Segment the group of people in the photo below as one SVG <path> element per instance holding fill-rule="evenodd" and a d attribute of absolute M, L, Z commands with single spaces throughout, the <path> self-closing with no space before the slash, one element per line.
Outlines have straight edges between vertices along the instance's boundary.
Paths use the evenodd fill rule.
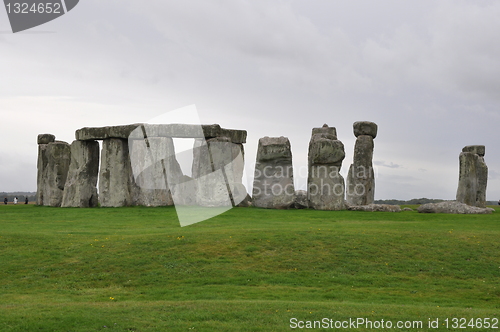
<path fill-rule="evenodd" d="M 14 197 L 13 202 L 15 204 L 19 203 L 18 202 L 18 197 L 16 197 L 18 196 Z M 4 199 L 4 204 L 7 205 L 8 203 L 8 199 L 6 196 Z M 29 201 L 27 196 L 25 199 L 25 204 L 28 204 Z"/>

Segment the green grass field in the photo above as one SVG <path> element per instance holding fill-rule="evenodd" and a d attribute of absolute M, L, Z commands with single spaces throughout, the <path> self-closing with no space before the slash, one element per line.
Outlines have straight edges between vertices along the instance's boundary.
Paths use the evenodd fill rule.
<path fill-rule="evenodd" d="M 349 330 L 356 331 L 499 331 L 500 323 L 494 324 L 500 317 L 500 212 L 489 215 L 444 215 L 409 212 L 398 213 L 296 210 L 268 210 L 252 208 L 236 208 L 209 220 L 183 228 L 179 226 L 174 208 L 115 208 L 81 209 L 39 207 L 31 205 L 0 206 L 0 331 L 280 331 L 301 330 L 299 326 L 328 318 L 331 324 L 357 318 L 381 322 L 423 322 L 423 327 L 369 329 L 365 324 Z M 428 320 L 439 320 L 439 329 L 428 328 Z"/>

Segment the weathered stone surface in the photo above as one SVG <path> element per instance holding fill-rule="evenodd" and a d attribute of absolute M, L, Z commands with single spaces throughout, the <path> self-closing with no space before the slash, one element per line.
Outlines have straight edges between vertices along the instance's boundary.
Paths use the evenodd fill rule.
<path fill-rule="evenodd" d="M 37 138 L 38 145 L 39 144 L 46 144 L 51 143 L 55 141 L 55 136 L 51 134 L 39 134 Z"/>
<path fill-rule="evenodd" d="M 341 166 L 342 162 L 345 157 L 344 145 L 341 141 L 334 139 L 330 139 L 323 136 L 323 134 L 315 134 L 313 140 L 311 140 L 309 147 L 309 163 L 312 165 L 324 165 L 326 164 L 330 165 Z"/>
<path fill-rule="evenodd" d="M 61 207 L 97 207 L 98 204 L 97 183 L 99 167 L 99 143 L 96 141 L 74 141 L 71 145 L 71 159 L 67 179 L 65 183 Z"/>
<path fill-rule="evenodd" d="M 164 137 L 187 138 L 206 138 L 220 137 L 222 128 L 218 124 L 208 125 L 177 124 L 140 124 L 143 128 L 143 132 L 146 132 L 148 137 Z M 141 140 L 144 134 L 141 131 L 136 132 Z"/>
<path fill-rule="evenodd" d="M 222 128 L 221 131 L 221 137 L 228 137 L 232 143 L 243 144 L 241 143 L 246 143 L 247 133 L 247 131 L 245 130 L 228 129 Z"/>
<path fill-rule="evenodd" d="M 128 139 L 130 135 L 136 128 L 140 127 L 141 124 L 132 124 L 128 125 L 113 126 L 101 127 L 85 127 L 78 130 L 75 133 L 76 140 L 103 140 L 113 138 Z"/>
<path fill-rule="evenodd" d="M 342 161 L 345 157 L 344 145 L 332 135 L 330 137 L 325 132 L 336 132 L 335 128 L 324 125 L 322 129 L 323 132 L 317 130 L 313 132 L 309 145 L 308 163 L 309 165 L 308 184 L 308 193 L 309 207 L 314 209 L 323 210 L 340 210 L 345 209 L 345 185 L 343 177 L 339 174 L 341 167 Z"/>
<path fill-rule="evenodd" d="M 406 207 L 401 210 L 403 211 L 415 211 L 411 208 Z"/>
<path fill-rule="evenodd" d="M 470 152 L 474 154 L 478 154 L 479 156 L 484 157 L 485 153 L 485 146 L 483 145 L 473 145 L 469 146 L 465 146 L 462 150 L 462 152 Z"/>
<path fill-rule="evenodd" d="M 265 136 L 259 140 L 259 146 L 256 159 L 258 161 L 263 162 L 281 159 L 287 160 L 291 160 L 292 156 L 290 147 L 290 143 L 288 138 L 282 136 L 280 137 L 269 137 Z"/>
<path fill-rule="evenodd" d="M 135 182 L 133 197 L 134 204 L 145 206 L 168 206 L 174 204 L 171 193 L 171 186 L 181 182 L 183 175 L 179 164 L 176 159 L 174 146 L 172 138 L 168 137 L 148 137 L 148 140 L 129 140 L 128 143 L 132 170 Z"/>
<path fill-rule="evenodd" d="M 56 141 L 48 144 L 39 144 L 38 174 L 37 185 L 37 204 L 49 206 L 60 207 L 62 202 L 64 188 L 68 172 L 71 155 L 70 145 L 67 142 Z"/>
<path fill-rule="evenodd" d="M 461 214 L 491 214 L 494 210 L 490 208 L 484 208 L 467 205 L 467 204 L 455 201 L 444 201 L 446 202 L 434 203 L 430 203 L 422 205 L 416 210 L 420 213 L 438 213 Z"/>
<path fill-rule="evenodd" d="M 293 206 L 295 199 L 295 193 L 293 179 L 293 172 L 291 146 L 287 137 L 264 137 L 259 140 L 255 169 L 252 200 L 255 207 L 278 209 L 287 209 Z"/>
<path fill-rule="evenodd" d="M 238 207 L 249 207 L 253 206 L 251 195 L 247 194 L 244 200 L 240 202 L 237 206 Z"/>
<path fill-rule="evenodd" d="M 309 207 L 318 210 L 341 210 L 345 209 L 345 184 L 344 179 L 339 172 L 341 167 L 333 165 L 313 165 L 309 167 L 308 186 Z"/>
<path fill-rule="evenodd" d="M 102 207 L 117 207 L 134 205 L 133 194 L 135 187 L 131 163 L 129 153 L 128 141 L 126 139 L 110 138 L 103 141 L 102 145 L 101 162 L 99 178 L 99 202 Z"/>
<path fill-rule="evenodd" d="M 373 137 L 368 135 L 361 135 L 357 137 L 354 150 L 353 164 L 351 164 L 347 178 L 347 202 L 351 205 L 366 205 L 373 204 L 374 200 L 375 183 L 374 172 L 372 163 L 374 146 Z"/>
<path fill-rule="evenodd" d="M 401 209 L 399 205 L 379 204 L 370 204 L 366 205 L 348 205 L 348 210 L 353 211 L 359 211 L 378 212 L 401 212 Z"/>
<path fill-rule="evenodd" d="M 312 136 L 320 134 L 322 136 L 320 137 L 328 138 L 332 140 L 337 140 L 337 135 L 336 128 L 334 127 L 330 127 L 326 124 L 319 128 L 313 128 L 312 131 Z"/>
<path fill-rule="evenodd" d="M 197 185 L 197 181 L 187 175 L 183 175 L 179 182 L 168 185 L 171 191 L 174 203 L 177 206 L 193 206 L 197 205 L 197 194 L 198 190 Z"/>
<path fill-rule="evenodd" d="M 456 198 L 457 201 L 463 203 L 473 206 L 482 207 L 486 207 L 486 189 L 487 185 L 488 169 L 483 157 L 485 149 L 480 146 L 468 146 L 463 149 L 475 152 L 461 152 L 459 158 L 459 181 Z M 474 153 L 478 151 L 481 155 Z"/>
<path fill-rule="evenodd" d="M 357 137 L 361 135 L 368 135 L 372 137 L 372 138 L 376 138 L 377 134 L 378 127 L 375 123 L 367 121 L 359 121 L 354 123 L 353 128 L 354 126 L 354 135 Z"/>
<path fill-rule="evenodd" d="M 228 137 L 218 137 L 205 140 L 201 139 L 196 139 L 193 151 L 193 162 L 192 173 L 193 177 L 197 182 L 197 193 L 196 197 L 198 205 L 209 207 L 235 206 L 245 199 L 247 193 L 242 183 L 243 170 L 244 166 L 244 158 L 243 145 L 232 143 Z"/>
<path fill-rule="evenodd" d="M 102 140 L 110 138 L 133 139 L 143 140 L 145 136 L 150 137 L 166 137 L 189 138 L 203 138 L 228 137 L 231 142 L 240 144 L 246 142 L 247 132 L 243 130 L 226 129 L 222 128 L 218 124 L 208 125 L 172 124 L 132 124 L 128 125 L 101 127 L 85 127 L 76 131 L 75 135 L 77 140 Z"/>
<path fill-rule="evenodd" d="M 37 186 L 36 205 L 44 205 L 44 199 L 46 188 L 46 177 L 48 161 L 47 152 L 47 144 L 39 144 L 38 147 L 37 173 Z"/>
<path fill-rule="evenodd" d="M 295 192 L 295 196 L 294 207 L 297 209 L 307 209 L 309 206 L 308 196 L 307 191 L 303 190 L 298 190 Z"/>

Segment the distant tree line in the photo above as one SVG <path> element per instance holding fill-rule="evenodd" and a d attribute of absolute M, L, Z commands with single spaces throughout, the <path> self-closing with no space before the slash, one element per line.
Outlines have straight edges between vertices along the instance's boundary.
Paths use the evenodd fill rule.
<path fill-rule="evenodd" d="M 418 198 L 414 198 L 416 199 L 406 200 L 399 200 L 395 199 L 383 200 L 375 200 L 374 203 L 377 204 L 401 205 L 418 205 L 430 203 L 437 203 L 445 201 L 446 200 L 440 199 Z M 489 205 L 496 205 L 499 203 L 495 201 L 487 201 L 486 204 Z"/>
<path fill-rule="evenodd" d="M 28 201 L 31 202 L 35 202 L 36 200 L 36 192 L 0 192 L 0 203 L 3 204 L 4 198 L 7 197 L 9 203 L 12 203 L 15 197 L 19 198 L 18 199 L 18 204 L 22 204 L 25 202 L 25 198 L 28 197 Z"/>

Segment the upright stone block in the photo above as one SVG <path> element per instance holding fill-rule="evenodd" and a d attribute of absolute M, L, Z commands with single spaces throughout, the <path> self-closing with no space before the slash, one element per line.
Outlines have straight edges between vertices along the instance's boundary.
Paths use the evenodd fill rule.
<path fill-rule="evenodd" d="M 99 177 L 99 202 L 102 207 L 117 207 L 134 205 L 133 193 L 136 189 L 135 187 L 129 153 L 128 141 L 124 139 L 114 138 L 103 140 L 102 147 L 100 172 Z"/>
<path fill-rule="evenodd" d="M 308 178 L 308 191 L 309 207 L 318 210 L 341 210 L 345 209 L 345 185 L 343 177 L 340 174 L 341 165 L 345 155 L 344 146 L 341 141 L 337 140 L 335 128 L 325 124 L 322 128 L 313 128 L 312 135 L 309 145 L 308 162 L 309 171 Z"/>
<path fill-rule="evenodd" d="M 295 192 L 293 180 L 293 172 L 291 146 L 287 137 L 264 137 L 259 140 L 255 169 L 253 189 L 253 205 L 257 207 L 277 209 L 287 209 L 294 206 L 295 196 Z"/>
<path fill-rule="evenodd" d="M 375 181 L 372 161 L 373 157 L 374 143 L 374 139 L 377 133 L 377 126 L 374 122 L 360 121 L 353 124 L 354 133 L 357 138 L 355 145 L 353 163 L 350 167 L 347 179 L 347 202 L 349 205 L 358 206 L 374 204 Z"/>
<path fill-rule="evenodd" d="M 172 138 L 168 137 L 148 137 L 147 140 L 129 140 L 131 162 L 135 183 L 133 195 L 134 204 L 145 206 L 169 206 L 174 204 L 171 193 L 172 186 L 182 181 L 183 175 L 180 166 L 176 160 L 174 146 Z"/>
<path fill-rule="evenodd" d="M 37 175 L 37 205 L 60 207 L 62 202 L 64 188 L 68 172 L 71 155 L 70 147 L 68 143 L 59 141 L 54 141 L 54 136 L 49 134 L 45 134 L 38 137 L 39 147 L 39 153 L 37 165 L 38 170 Z"/>
<path fill-rule="evenodd" d="M 196 200 L 198 205 L 207 207 L 236 206 L 246 198 L 247 194 L 246 190 L 242 183 L 243 170 L 244 166 L 244 156 L 243 145 L 239 143 L 233 143 L 229 137 L 216 137 L 205 140 L 203 139 L 196 139 L 193 151 L 193 159 L 192 174 L 196 184 Z"/>
<path fill-rule="evenodd" d="M 487 185 L 488 169 L 483 157 L 485 153 L 485 147 L 481 145 L 476 146 L 465 146 L 459 156 L 459 181 L 456 198 L 457 201 L 471 206 L 482 207 L 486 207 L 486 191 Z"/>
<path fill-rule="evenodd" d="M 96 141 L 74 141 L 71 145 L 71 161 L 69 167 L 68 176 L 65 185 L 62 203 L 62 207 L 97 207 L 98 203 L 97 184 L 99 168 L 99 143 Z"/>

